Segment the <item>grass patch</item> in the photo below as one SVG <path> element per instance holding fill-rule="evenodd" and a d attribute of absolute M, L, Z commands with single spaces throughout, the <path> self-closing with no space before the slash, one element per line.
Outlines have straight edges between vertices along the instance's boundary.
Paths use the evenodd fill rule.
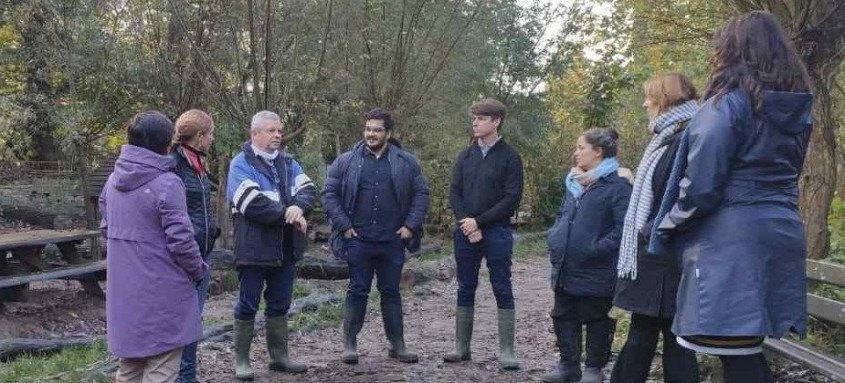
<path fill-rule="evenodd" d="M 811 316 L 808 319 L 808 329 L 807 338 L 801 342 L 805 343 L 826 354 L 841 358 L 845 357 L 845 326 L 827 323 L 816 319 Z"/>
<path fill-rule="evenodd" d="M 292 295 L 292 299 L 295 299 L 302 298 L 309 295 L 311 293 L 310 289 L 302 284 L 299 279 L 295 279 Z"/>
<path fill-rule="evenodd" d="M 440 250 L 426 253 L 420 255 L 417 259 L 422 262 L 433 261 L 438 261 L 444 258 L 452 256 L 454 252 L 453 245 L 451 241 L 445 241 L 442 245 Z"/>
<path fill-rule="evenodd" d="M 90 346 L 65 349 L 58 353 L 47 356 L 30 355 L 22 356 L 10 362 L 4 362 L 0 367 L 0 383 L 50 382 L 87 383 L 93 382 L 100 383 L 110 382 L 111 378 L 101 374 L 93 375 L 89 370 L 95 365 L 108 360 L 109 355 L 104 341 L 98 341 Z"/>
<path fill-rule="evenodd" d="M 546 256 L 548 252 L 545 233 L 543 232 L 533 232 L 520 234 L 519 240 L 515 240 L 514 251 L 515 258 Z"/>
<path fill-rule="evenodd" d="M 336 327 L 341 323 L 343 315 L 343 301 L 342 299 L 337 303 L 323 305 L 315 310 L 304 311 L 296 315 L 290 322 L 290 327 L 293 331 L 302 332 L 311 332 L 326 327 Z"/>

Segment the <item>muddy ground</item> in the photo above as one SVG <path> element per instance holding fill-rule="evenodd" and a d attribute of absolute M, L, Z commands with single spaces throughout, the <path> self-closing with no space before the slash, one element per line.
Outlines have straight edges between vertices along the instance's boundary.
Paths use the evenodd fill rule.
<path fill-rule="evenodd" d="M 517 351 L 522 363 L 522 370 L 514 372 L 499 371 L 495 301 L 484 271 L 477 295 L 476 318 L 473 341 L 473 361 L 454 365 L 442 363 L 442 356 L 454 347 L 454 309 L 457 284 L 454 278 L 443 280 L 433 279 L 404 290 L 406 340 L 409 347 L 419 352 L 421 359 L 419 364 L 402 364 L 387 357 L 387 342 L 384 337 L 377 300 L 371 300 L 367 320 L 359 337 L 360 365 L 347 365 L 340 362 L 342 334 L 339 325 L 304 333 L 291 334 L 290 340 L 292 355 L 311 366 L 307 374 L 293 375 L 268 371 L 263 329 L 259 331 L 253 344 L 252 357 L 257 376 L 255 382 L 332 382 L 355 383 L 422 382 L 536 382 L 548 370 L 557 357 L 549 312 L 552 305 L 552 294 L 547 285 L 545 260 L 540 257 L 528 257 L 515 260 L 513 270 L 514 288 L 517 310 Z M 0 338 L 15 337 L 50 338 L 90 334 L 103 334 L 105 330 L 104 302 L 86 295 L 74 282 L 51 281 L 31 285 L 27 303 L 6 303 L 0 316 Z M 230 341 L 203 343 L 200 348 L 200 373 L 204 382 L 237 382 L 233 377 L 233 349 Z M 207 305 L 206 324 L 230 321 L 235 292 L 229 292 L 210 297 Z M 777 382 L 826 382 L 796 366 L 791 364 L 776 366 Z M 346 281 L 303 281 L 310 290 L 343 291 Z M 702 382 L 711 382 L 711 369 L 706 362 L 701 369 Z M 655 377 L 659 377 L 659 365 L 655 364 Z M 217 278 L 225 278 L 225 271 L 219 271 Z"/>

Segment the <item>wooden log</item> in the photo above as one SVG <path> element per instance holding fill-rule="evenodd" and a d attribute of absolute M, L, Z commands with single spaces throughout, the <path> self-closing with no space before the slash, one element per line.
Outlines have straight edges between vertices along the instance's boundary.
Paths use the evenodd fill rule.
<path fill-rule="evenodd" d="M 7 361 L 23 354 L 40 354 L 58 351 L 64 348 L 86 346 L 102 338 L 101 336 L 92 336 L 88 337 L 79 337 L 60 339 L 38 339 L 16 338 L 6 339 L 0 340 L 0 361 Z"/>
<path fill-rule="evenodd" d="M 349 279 L 349 270 L 347 262 L 339 260 L 334 258 L 324 259 L 307 256 L 297 264 L 297 277 L 305 279 L 334 280 Z"/>
<path fill-rule="evenodd" d="M 15 286 L 37 281 L 42 281 L 47 280 L 58 279 L 66 277 L 83 275 L 103 270 L 106 268 L 106 261 L 102 260 L 79 266 L 67 267 L 48 271 L 14 276 L 0 277 L 0 288 Z"/>
<path fill-rule="evenodd" d="M 32 230 L 30 231 L 11 233 L 0 235 L 0 251 L 7 250 L 12 250 L 16 248 L 23 247 L 41 246 L 51 244 L 65 242 L 79 241 L 90 238 L 94 238 L 100 235 L 99 231 L 91 230 Z"/>
<path fill-rule="evenodd" d="M 348 279 L 349 275 L 348 264 L 344 261 L 333 257 L 321 258 L 310 256 L 305 256 L 302 260 L 297 263 L 297 276 L 304 279 L 335 280 Z M 211 254 L 213 264 L 221 264 L 230 266 L 234 264 L 235 258 L 232 251 L 220 249 L 214 249 Z M 423 245 L 419 251 L 407 254 L 405 258 L 416 258 L 424 254 L 439 251 L 441 250 L 441 245 Z"/>

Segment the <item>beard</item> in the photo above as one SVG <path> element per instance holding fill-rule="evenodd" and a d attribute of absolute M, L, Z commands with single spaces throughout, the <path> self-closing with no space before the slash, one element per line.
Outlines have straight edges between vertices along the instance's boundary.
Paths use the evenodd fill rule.
<path fill-rule="evenodd" d="M 371 151 L 376 152 L 380 151 L 387 144 L 387 140 L 375 140 L 375 142 L 371 144 L 370 140 L 365 140 L 365 142 L 367 146 Z"/>

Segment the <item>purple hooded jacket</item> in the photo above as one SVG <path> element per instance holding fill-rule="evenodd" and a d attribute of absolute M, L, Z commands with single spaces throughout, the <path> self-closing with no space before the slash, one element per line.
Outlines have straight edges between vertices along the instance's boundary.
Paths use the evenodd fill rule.
<path fill-rule="evenodd" d="M 142 358 L 164 353 L 196 341 L 201 337 L 202 329 L 195 282 L 200 281 L 208 267 L 201 258 L 187 211 L 184 185 L 178 176 L 170 171 L 175 165 L 173 159 L 136 146 L 124 145 L 99 199 L 99 206 L 102 217 L 100 228 L 107 241 L 107 289 L 106 302 L 108 347 L 114 355 L 121 358 Z"/>

